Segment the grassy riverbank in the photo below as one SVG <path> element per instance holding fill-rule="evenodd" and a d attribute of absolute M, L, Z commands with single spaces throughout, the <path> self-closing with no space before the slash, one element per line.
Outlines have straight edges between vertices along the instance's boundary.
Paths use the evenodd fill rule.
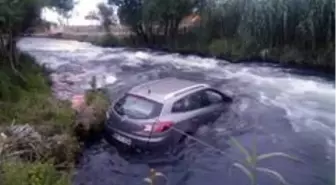
<path fill-rule="evenodd" d="M 95 107 L 92 112 L 85 111 L 75 114 L 75 110 L 71 106 L 71 102 L 56 99 L 53 95 L 51 89 L 51 82 L 48 76 L 48 71 L 35 63 L 34 59 L 28 55 L 24 54 L 20 54 L 14 69 L 6 59 L 0 59 L 0 134 L 0 164 L 1 172 L 0 174 L 1 184 L 6 185 L 64 185 L 71 184 L 71 178 L 76 159 L 80 151 L 80 145 L 81 141 L 78 136 L 88 135 L 91 125 L 89 124 L 101 123 L 105 115 L 106 102 L 102 93 L 90 92 L 86 102 L 90 108 Z M 84 130 L 79 128 L 82 124 L 86 124 Z"/>
<path fill-rule="evenodd" d="M 54 130 L 65 131 L 69 131 L 74 116 L 74 112 L 71 108 L 70 102 L 58 100 L 52 96 L 51 86 L 51 82 L 49 79 L 47 70 L 35 63 L 33 58 L 25 54 L 21 54 L 14 70 L 7 61 L 3 60 L 1 62 L 0 79 L 1 77 L 0 88 L 0 125 L 8 125 L 13 123 L 27 123 L 38 126 L 42 124 L 52 125 Z"/>
<path fill-rule="evenodd" d="M 2 59 L 0 63 L 1 67 L 0 74 L 0 132 L 3 134 L 0 137 L 0 162 L 2 170 L 1 176 L 2 184 L 6 185 L 45 184 L 45 185 L 54 184 L 65 185 L 70 183 L 69 175 L 59 170 L 62 164 L 64 170 L 71 171 L 78 148 L 78 143 L 71 132 L 71 129 L 74 118 L 74 112 L 70 106 L 70 102 L 62 101 L 55 99 L 52 95 L 50 87 L 51 84 L 48 78 L 48 73 L 41 67 L 37 65 L 31 57 L 25 54 L 20 54 L 17 64 L 12 68 L 8 61 Z M 19 131 L 14 131 L 14 128 L 26 128 Z"/>

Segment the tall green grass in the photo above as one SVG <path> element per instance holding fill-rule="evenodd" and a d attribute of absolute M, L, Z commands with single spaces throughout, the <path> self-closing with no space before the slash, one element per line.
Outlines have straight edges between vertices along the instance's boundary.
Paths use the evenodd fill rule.
<path fill-rule="evenodd" d="M 66 173 L 58 171 L 52 164 L 47 162 L 43 163 L 39 162 L 30 163 L 26 163 L 18 161 L 6 161 L 1 165 L 3 173 L 0 176 L 2 185 L 71 185 L 71 172 Z"/>
<path fill-rule="evenodd" d="M 0 125 L 8 125 L 15 119 L 15 123 L 26 124 L 39 125 L 48 123 L 53 125 L 58 129 L 68 129 L 73 120 L 74 112 L 71 108 L 70 102 L 58 100 L 52 96 L 51 88 L 50 87 L 51 83 L 48 76 L 48 71 L 44 68 L 35 63 L 34 59 L 28 55 L 24 54 L 20 54 L 16 68 L 20 75 L 16 74 L 10 66 L 8 62 L 0 59 L 0 105 Z"/>
<path fill-rule="evenodd" d="M 70 102 L 58 100 L 53 97 L 50 85 L 49 72 L 43 67 L 38 65 L 33 58 L 26 54 L 20 53 L 13 69 L 8 61 L 0 57 L 0 157 L 0 174 L 1 184 L 6 185 L 70 185 L 71 173 L 76 155 L 78 151 L 78 143 L 71 133 L 74 120 L 74 112 L 71 108 Z M 8 135 L 7 130 L 11 125 L 25 125 L 26 123 L 29 127 L 38 132 L 39 138 L 29 137 L 20 137 L 16 135 Z"/>
<path fill-rule="evenodd" d="M 232 0 L 218 1 L 208 0 L 205 7 L 201 10 L 202 25 L 199 29 L 199 33 L 206 34 L 210 41 L 210 52 L 221 53 L 237 56 L 237 53 L 244 57 L 249 55 L 262 56 L 261 51 L 270 50 L 265 57 L 286 62 L 290 62 L 305 65 L 327 68 L 334 71 L 335 61 L 334 55 L 335 45 L 335 16 L 335 1 L 331 0 L 285 0 L 281 1 L 273 0 Z"/>
<path fill-rule="evenodd" d="M 195 8 L 201 19 L 200 24 L 185 31 L 181 29 L 174 39 L 167 39 L 164 35 L 157 33 L 147 35 L 151 38 L 144 40 L 141 35 L 118 39 L 111 37 L 105 37 L 100 41 L 101 45 L 108 46 L 113 46 L 122 43 L 127 46 L 150 47 L 172 51 L 207 54 L 232 59 L 233 61 L 258 57 L 284 63 L 289 63 L 318 69 L 322 69 L 329 72 L 334 72 L 335 64 L 335 1 L 333 0 L 224 0 L 220 1 L 214 0 L 201 0 L 202 5 Z M 159 7 L 151 6 L 142 12 L 154 12 L 159 11 Z M 139 17 L 140 21 L 147 22 Z M 161 23 L 155 22 L 152 24 L 159 24 Z M 176 0 L 176 5 L 180 2 Z"/>

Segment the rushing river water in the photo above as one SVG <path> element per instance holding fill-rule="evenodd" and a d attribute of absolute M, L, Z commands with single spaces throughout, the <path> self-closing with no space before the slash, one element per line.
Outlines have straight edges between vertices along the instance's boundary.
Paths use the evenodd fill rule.
<path fill-rule="evenodd" d="M 84 152 L 74 178 L 74 184 L 82 185 L 147 184 L 142 180 L 149 175 L 149 169 L 154 168 L 167 176 L 171 185 L 220 185 L 227 184 L 238 185 L 249 184 L 248 178 L 236 168 L 231 168 L 234 160 L 242 161 L 245 156 L 235 147 L 228 142 L 228 134 L 236 138 L 246 147 L 251 149 L 256 145 L 258 154 L 273 152 L 283 152 L 299 158 L 305 163 L 300 163 L 282 158 L 270 158 L 257 165 L 277 171 L 291 184 L 300 185 L 321 185 L 334 184 L 335 171 L 334 167 L 335 157 L 335 91 L 334 80 L 312 75 L 302 71 L 298 73 L 294 70 L 262 64 L 250 63 L 231 64 L 220 60 L 145 50 L 135 50 L 124 48 L 102 48 L 83 42 L 35 38 L 25 38 L 18 43 L 21 50 L 26 51 L 35 57 L 39 63 L 47 65 L 52 71 L 53 88 L 56 96 L 64 100 L 90 87 L 89 82 L 93 76 L 97 76 L 99 86 L 106 86 L 109 90 L 111 98 L 125 89 L 149 80 L 172 76 L 213 84 L 224 92 L 233 97 L 234 101 L 229 109 L 225 111 L 217 122 L 212 125 L 201 127 L 194 136 L 224 151 L 227 155 L 220 154 L 196 142 L 190 140 L 176 152 L 158 154 L 149 156 L 138 154 L 123 152 L 106 142 L 102 141 L 89 145 Z M 277 180 L 260 172 L 257 177 L 258 184 L 263 185 L 279 184 Z"/>

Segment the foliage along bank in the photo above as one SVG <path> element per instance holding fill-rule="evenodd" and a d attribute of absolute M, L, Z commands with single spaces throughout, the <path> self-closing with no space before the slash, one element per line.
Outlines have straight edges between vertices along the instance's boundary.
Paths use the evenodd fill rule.
<path fill-rule="evenodd" d="M 71 126 L 74 116 L 74 112 L 71 108 L 69 102 L 61 101 L 54 98 L 51 92 L 49 81 L 44 70 L 34 62 L 30 56 L 23 54 L 17 54 L 16 72 L 13 71 L 8 61 L 1 58 L 0 83 L 0 169 L 1 167 L 0 179 L 4 185 L 19 184 L 17 185 L 34 184 L 54 184 L 54 182 L 61 182 L 55 184 L 68 184 L 64 178 L 63 172 L 58 171 L 57 165 L 62 165 L 67 169 L 71 169 L 78 148 L 78 144 L 71 133 Z M 20 72 L 20 75 L 15 74 Z"/>
<path fill-rule="evenodd" d="M 0 174 L 1 184 L 8 185 L 49 185 L 53 184 L 64 185 L 71 184 L 70 179 L 72 170 L 76 156 L 79 150 L 79 144 L 71 130 L 72 130 L 75 114 L 71 107 L 70 102 L 58 100 L 54 98 L 50 87 L 51 83 L 48 77 L 48 71 L 36 64 L 34 59 L 28 55 L 20 52 L 16 47 L 16 43 L 20 38 L 20 36 L 30 31 L 30 29 L 41 22 L 40 15 L 42 8 L 49 7 L 66 14 L 68 10 L 72 9 L 73 1 L 71 0 L 64 1 L 54 0 L 43 1 L 39 0 L 22 0 L 18 1 L 2 0 L 0 2 Z"/>
<path fill-rule="evenodd" d="M 47 70 L 36 64 L 34 59 L 28 55 L 20 53 L 18 57 L 19 64 L 15 67 L 20 74 L 18 77 L 12 70 L 8 63 L 2 62 L 0 73 L 0 168 L 0 175 L 1 183 L 5 185 L 30 185 L 34 184 L 39 185 L 70 185 L 73 169 L 81 151 L 82 142 L 101 130 L 108 104 L 108 100 L 104 94 L 98 90 L 94 90 L 86 92 L 85 97 L 81 105 L 81 109 L 75 111 L 72 107 L 71 102 L 57 99 L 53 95 L 50 86 L 51 85 Z"/>
<path fill-rule="evenodd" d="M 334 73 L 335 61 L 334 53 L 335 49 L 335 2 L 331 0 L 286 0 L 282 1 L 270 0 L 227 0 L 223 1 L 207 0 L 184 0 L 180 1 L 170 0 L 147 0 L 143 1 L 133 0 L 109 0 L 109 4 L 119 5 L 118 14 L 120 23 L 129 27 L 134 34 L 126 38 L 118 38 L 110 35 L 101 40 L 99 44 L 106 46 L 122 45 L 136 47 L 146 47 L 184 53 L 196 53 L 201 55 L 218 57 L 237 61 L 253 59 L 279 61 L 285 64 L 290 64 L 322 70 Z"/>

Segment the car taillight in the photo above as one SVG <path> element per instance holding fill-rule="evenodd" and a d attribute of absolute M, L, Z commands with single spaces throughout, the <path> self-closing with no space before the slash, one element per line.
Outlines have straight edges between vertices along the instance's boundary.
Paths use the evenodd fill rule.
<path fill-rule="evenodd" d="M 169 121 L 162 121 L 152 124 L 145 125 L 144 130 L 144 131 L 149 132 L 153 131 L 154 132 L 158 133 L 163 132 L 170 128 L 173 124 L 173 122 Z"/>

